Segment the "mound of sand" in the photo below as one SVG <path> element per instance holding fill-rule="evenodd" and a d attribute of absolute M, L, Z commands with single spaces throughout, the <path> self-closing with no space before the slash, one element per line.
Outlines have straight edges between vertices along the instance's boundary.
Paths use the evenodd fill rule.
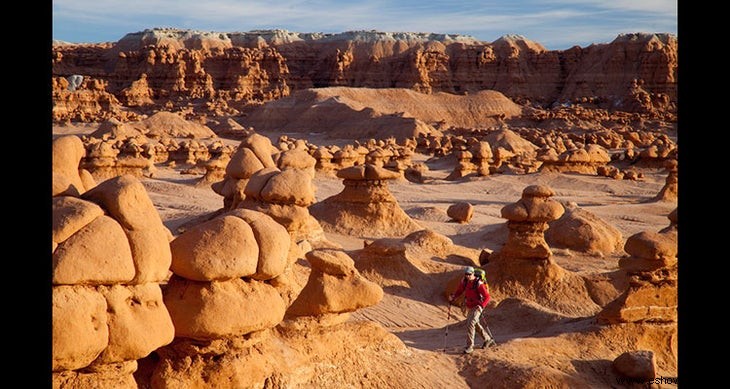
<path fill-rule="evenodd" d="M 497 150 L 500 147 L 514 154 L 535 157 L 537 153 L 538 147 L 515 132 L 506 128 L 504 128 L 491 132 L 483 139 L 491 145 L 493 151 Z"/>
<path fill-rule="evenodd" d="M 99 125 L 98 129 L 91 133 L 89 136 L 102 139 L 109 138 L 115 138 L 120 139 L 131 138 L 139 135 L 143 135 L 143 132 L 139 129 L 134 127 L 127 123 L 122 122 L 115 118 L 112 118 L 103 122 Z"/>
<path fill-rule="evenodd" d="M 170 112 L 161 111 L 145 119 L 135 123 L 130 123 L 130 126 L 140 131 L 149 137 L 155 138 L 170 137 L 181 137 L 197 139 L 204 138 L 212 138 L 216 137 L 215 133 L 208 127 L 204 125 L 189 121 L 177 114 Z"/>
<path fill-rule="evenodd" d="M 500 92 L 487 90 L 468 95 L 456 95 L 445 93 L 424 94 L 409 89 L 397 88 L 380 89 L 366 88 L 330 87 L 296 91 L 290 96 L 264 104 L 241 121 L 245 126 L 252 126 L 258 131 L 271 131 L 315 133 L 324 132 L 332 137 L 351 138 L 385 138 L 391 136 L 401 139 L 434 132 L 433 124 L 462 127 L 482 127 L 497 123 L 499 117 L 510 118 L 521 114 L 522 108 Z"/>

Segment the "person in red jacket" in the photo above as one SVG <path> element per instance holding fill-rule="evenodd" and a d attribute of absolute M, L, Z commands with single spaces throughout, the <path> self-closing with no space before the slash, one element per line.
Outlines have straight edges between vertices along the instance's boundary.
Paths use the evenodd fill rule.
<path fill-rule="evenodd" d="M 463 352 L 467 354 L 473 352 L 474 346 L 475 330 L 478 330 L 479 334 L 484 340 L 481 348 L 486 348 L 496 344 L 492 338 L 488 335 L 480 323 L 481 314 L 489 302 L 490 296 L 483 282 L 474 275 L 475 271 L 473 267 L 469 266 L 465 268 L 465 275 L 460 283 L 458 289 L 449 297 L 449 304 L 464 292 L 466 306 L 469 311 L 467 318 L 467 346 Z"/>

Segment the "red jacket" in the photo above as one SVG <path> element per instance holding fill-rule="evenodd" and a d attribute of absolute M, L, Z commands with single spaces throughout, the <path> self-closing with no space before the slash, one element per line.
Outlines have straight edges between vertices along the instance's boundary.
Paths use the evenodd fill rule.
<path fill-rule="evenodd" d="M 458 288 L 453 295 L 455 299 L 465 292 L 465 298 L 466 306 L 470 309 L 479 305 L 484 309 L 490 301 L 490 295 L 487 290 L 485 285 L 483 283 L 479 283 L 478 287 L 474 288 L 474 283 L 478 282 L 478 280 L 470 281 L 463 279 L 460 283 Z M 483 297 L 482 301 L 480 303 L 480 297 Z"/>

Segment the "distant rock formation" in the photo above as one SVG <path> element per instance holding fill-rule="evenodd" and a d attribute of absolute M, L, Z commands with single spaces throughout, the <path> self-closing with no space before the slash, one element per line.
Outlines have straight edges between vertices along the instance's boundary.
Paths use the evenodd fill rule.
<path fill-rule="evenodd" d="M 481 139 L 491 145 L 493 162 L 489 168 L 491 173 L 512 173 L 523 174 L 535 172 L 539 166 L 536 162 L 538 147 L 534 144 L 506 126 L 502 126 L 497 129 L 489 132 Z"/>
<path fill-rule="evenodd" d="M 107 91 L 107 81 L 88 77 L 79 85 L 72 90 L 67 79 L 63 77 L 54 77 L 52 81 L 52 98 L 53 102 L 52 117 L 54 122 L 66 122 L 70 121 L 87 122 L 100 121 L 113 118 L 124 120 L 134 120 L 139 118 L 139 114 L 122 110 L 122 105 L 115 95 Z"/>
<path fill-rule="evenodd" d="M 539 171 L 544 172 L 578 173 L 583 174 L 598 175 L 598 168 L 611 162 L 611 158 L 605 148 L 596 144 L 588 144 L 583 148 L 579 148 L 567 150 L 558 155 L 553 151 L 538 156 L 538 160 L 543 161 Z"/>
<path fill-rule="evenodd" d="M 216 134 L 207 126 L 187 120 L 178 114 L 172 112 L 160 111 L 136 123 L 130 124 L 136 128 L 143 134 L 151 138 L 173 137 L 197 139 L 206 138 L 215 138 Z"/>
<path fill-rule="evenodd" d="M 224 197 L 224 209 L 230 210 L 236 208 L 238 204 L 245 198 L 244 190 L 249 180 L 253 174 L 264 168 L 275 168 L 276 166 L 272 156 L 278 152 L 269 139 L 259 134 L 252 134 L 243 140 L 231 157 L 225 169 L 225 174 L 222 181 L 217 182 L 211 185 L 212 189 L 218 194 Z"/>
<path fill-rule="evenodd" d="M 106 101 L 112 105 L 121 102 L 142 111 L 167 105 L 178 108 L 186 107 L 192 99 L 206 99 L 208 103 L 198 109 L 211 116 L 239 113 L 246 103 L 274 100 L 311 88 L 336 87 L 377 88 L 405 88 L 424 93 L 474 94 L 486 90 L 497 91 L 514 100 L 533 101 L 543 105 L 579 103 L 587 100 L 603 109 L 615 109 L 659 115 L 665 112 L 676 112 L 677 59 L 678 43 L 676 36 L 669 34 L 622 33 L 613 42 L 551 51 L 523 36 L 507 35 L 492 42 L 481 42 L 469 36 L 365 31 L 351 31 L 337 34 L 299 33 L 280 30 L 222 33 L 169 29 L 152 29 L 128 34 L 115 43 L 91 45 L 53 44 L 53 76 L 65 80 L 70 75 L 81 75 L 108 83 L 107 91 L 117 100 L 99 96 L 84 98 L 90 104 Z M 71 114 L 66 97 L 54 96 L 56 119 L 90 120 L 95 116 L 108 115 L 89 111 L 82 115 Z M 404 121 L 392 116 L 390 124 Z M 339 105 L 335 100 L 324 105 Z"/>
<path fill-rule="evenodd" d="M 83 143 L 80 138 L 74 135 L 68 135 L 57 138 L 53 141 L 51 146 L 52 156 L 51 162 L 52 182 L 52 196 L 79 196 L 96 185 L 95 181 L 90 172 L 85 169 L 80 167 L 80 162 L 84 157 L 86 152 Z"/>
<path fill-rule="evenodd" d="M 608 324 L 640 322 L 657 323 L 670 323 L 677 322 L 678 294 L 677 290 L 678 266 L 678 228 L 677 213 L 676 209 L 667 216 L 670 220 L 670 226 L 658 232 L 641 232 L 633 235 L 626 240 L 624 250 L 630 255 L 619 260 L 619 266 L 630 278 L 628 289 L 615 300 L 610 303 L 598 314 L 599 323 Z"/>
<path fill-rule="evenodd" d="M 678 164 L 677 160 L 668 160 L 665 164 L 665 166 L 668 171 L 668 175 L 665 184 L 654 199 L 656 201 L 677 201 L 679 188 L 678 185 Z"/>
<path fill-rule="evenodd" d="M 326 231 L 371 238 L 392 237 L 399 237 L 418 230 L 423 229 L 401 209 L 397 201 L 387 188 L 387 180 L 396 179 L 400 177 L 398 173 L 371 165 L 365 164 L 338 170 L 337 177 L 342 178 L 345 187 L 341 193 L 334 195 L 311 206 L 310 211 Z"/>
<path fill-rule="evenodd" d="M 480 177 L 490 175 L 490 169 L 489 163 L 493 156 L 490 144 L 486 141 L 482 141 L 473 144 L 470 150 L 461 150 L 454 152 L 457 160 L 457 165 L 451 173 L 446 178 L 446 180 L 454 180 L 473 175 Z"/>

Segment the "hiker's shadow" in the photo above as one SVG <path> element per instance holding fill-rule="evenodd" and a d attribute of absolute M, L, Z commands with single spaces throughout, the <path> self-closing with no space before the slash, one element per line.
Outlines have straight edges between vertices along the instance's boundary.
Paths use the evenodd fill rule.
<path fill-rule="evenodd" d="M 404 331 L 393 333 L 407 346 L 422 350 L 433 351 L 441 351 L 450 354 L 460 354 L 465 346 L 466 338 L 466 324 L 463 319 L 462 321 L 450 324 L 448 327 L 423 329 Z"/>

